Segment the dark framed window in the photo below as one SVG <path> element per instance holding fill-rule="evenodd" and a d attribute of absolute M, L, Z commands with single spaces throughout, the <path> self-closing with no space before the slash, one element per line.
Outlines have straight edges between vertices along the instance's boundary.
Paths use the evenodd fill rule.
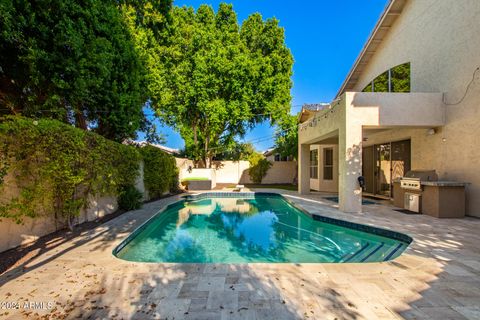
<path fill-rule="evenodd" d="M 333 180 L 333 148 L 326 148 L 324 149 L 323 150 L 323 156 L 324 154 L 323 161 L 323 179 L 326 180 Z"/>
<path fill-rule="evenodd" d="M 411 78 L 410 73 L 410 63 L 406 63 L 395 67 L 390 70 L 391 74 L 391 92 L 410 92 L 411 88 L 411 84 L 410 82 Z"/>
<path fill-rule="evenodd" d="M 409 62 L 394 67 L 386 71 L 378 76 L 365 87 L 361 92 L 397 92 L 401 93 L 410 92 L 411 88 L 411 79 L 410 64 Z"/>
<path fill-rule="evenodd" d="M 275 154 L 274 159 L 275 162 L 282 162 L 291 161 L 289 156 L 282 156 L 279 154 Z"/>
<path fill-rule="evenodd" d="M 318 179 L 318 149 L 315 149 L 310 151 L 310 178 L 314 179 Z"/>

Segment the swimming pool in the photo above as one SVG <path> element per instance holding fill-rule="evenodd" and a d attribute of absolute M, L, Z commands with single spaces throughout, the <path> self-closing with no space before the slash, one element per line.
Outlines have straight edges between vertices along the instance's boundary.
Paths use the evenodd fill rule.
<path fill-rule="evenodd" d="M 292 204 L 281 195 L 268 193 L 208 193 L 195 196 L 170 205 L 144 224 L 123 241 L 113 252 L 118 258 L 130 261 L 147 262 L 202 263 L 287 263 L 320 263 L 375 262 L 392 260 L 401 254 L 409 245 L 412 239 L 404 234 L 319 216 L 312 216 Z"/>

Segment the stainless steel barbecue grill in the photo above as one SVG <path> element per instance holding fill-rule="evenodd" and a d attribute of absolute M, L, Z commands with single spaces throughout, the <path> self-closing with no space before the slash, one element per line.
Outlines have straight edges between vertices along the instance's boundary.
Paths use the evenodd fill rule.
<path fill-rule="evenodd" d="M 403 189 L 420 191 L 422 190 L 421 181 L 438 181 L 438 176 L 435 170 L 411 170 L 406 173 L 405 176 L 400 179 L 400 184 Z"/>

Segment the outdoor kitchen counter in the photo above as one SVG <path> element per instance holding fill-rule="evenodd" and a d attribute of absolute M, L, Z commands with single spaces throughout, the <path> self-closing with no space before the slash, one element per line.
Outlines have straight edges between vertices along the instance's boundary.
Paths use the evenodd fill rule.
<path fill-rule="evenodd" d="M 416 193 L 421 195 L 421 213 L 439 218 L 461 218 L 465 216 L 465 187 L 470 183 L 455 181 L 448 181 L 444 180 L 436 181 L 421 181 L 422 189 L 417 191 L 400 188 L 400 181 L 396 180 L 393 185 L 394 187 L 394 205 L 401 208 L 404 208 L 404 197 L 406 192 L 411 193 Z"/>
<path fill-rule="evenodd" d="M 421 183 L 423 191 L 422 192 L 422 213 L 439 218 L 463 218 L 465 215 L 465 204 L 466 200 L 465 195 L 465 188 L 467 183 L 451 181 L 426 181 Z"/>
<path fill-rule="evenodd" d="M 423 181 L 422 180 L 421 185 L 426 186 L 448 187 L 465 187 L 470 183 L 465 182 L 451 181 Z"/>

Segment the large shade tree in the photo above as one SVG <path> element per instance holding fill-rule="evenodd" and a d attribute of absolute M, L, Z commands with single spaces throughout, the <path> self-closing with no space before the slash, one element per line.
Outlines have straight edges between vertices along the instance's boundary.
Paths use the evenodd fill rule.
<path fill-rule="evenodd" d="M 147 98 L 144 79 L 146 74 L 143 62 L 119 7 L 124 4 L 133 7 L 137 15 L 141 18 L 146 8 L 164 5 L 162 1 L 66 0 L 40 0 L 36 1 L 18 0 L 0 1 L 0 113 L 21 114 L 34 117 L 46 117 L 58 119 L 85 129 L 89 128 L 107 137 L 118 141 L 135 136 L 136 131 L 145 127 L 147 123 L 142 111 L 143 106 Z"/>
<path fill-rule="evenodd" d="M 298 115 L 293 115 L 289 114 L 284 117 L 278 121 L 278 125 L 275 134 L 275 149 L 280 155 L 285 156 L 291 156 L 295 159 L 299 158 L 298 157 Z"/>
<path fill-rule="evenodd" d="M 204 5 L 200 6 L 197 11 L 188 7 L 174 7 L 171 14 L 171 20 L 164 32 L 160 32 L 152 37 L 157 41 L 150 41 L 148 36 L 144 34 L 136 38 L 140 43 L 150 47 L 145 51 L 147 55 L 149 75 L 148 88 L 152 104 L 163 121 L 177 130 L 185 141 L 187 154 L 197 160 L 203 160 L 206 166 L 210 167 L 211 160 L 216 154 L 221 153 L 226 145 L 231 147 L 237 137 L 242 137 L 251 128 L 261 122 L 268 120 L 273 124 L 289 113 L 291 81 L 293 58 L 285 43 L 284 32 L 276 19 L 263 20 L 260 14 L 251 14 L 240 27 L 235 13 L 231 5 L 221 4 L 216 13 L 210 6 Z"/>

